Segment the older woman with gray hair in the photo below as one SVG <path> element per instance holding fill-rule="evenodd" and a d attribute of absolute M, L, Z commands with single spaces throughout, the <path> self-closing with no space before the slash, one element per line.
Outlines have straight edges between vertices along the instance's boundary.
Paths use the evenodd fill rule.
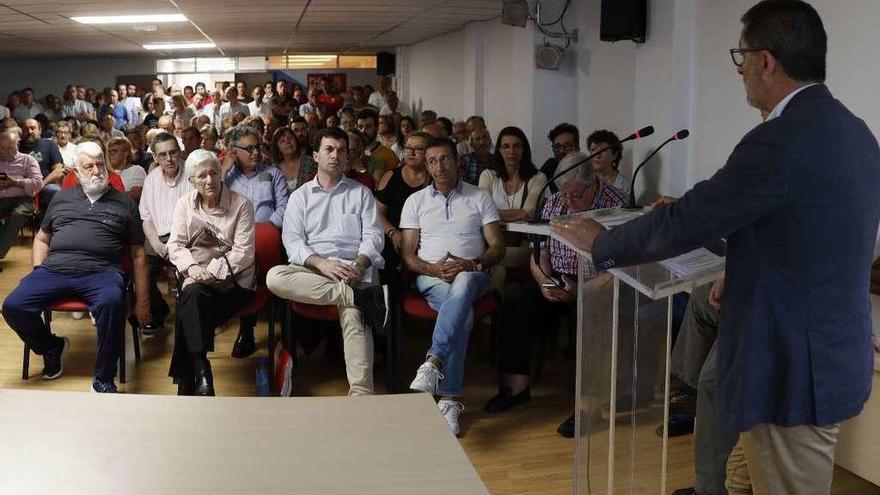
<path fill-rule="evenodd" d="M 194 190 L 180 198 L 174 210 L 170 237 L 167 245 L 169 258 L 180 274 L 182 288 L 176 311 L 175 344 L 169 373 L 178 385 L 178 395 L 215 396 L 212 372 L 206 353 L 213 350 L 214 329 L 223 323 L 250 300 L 256 280 L 254 248 L 254 218 L 253 209 L 248 199 L 224 186 L 220 164 L 215 154 L 205 150 L 194 150 L 185 162 L 187 178 Z"/>

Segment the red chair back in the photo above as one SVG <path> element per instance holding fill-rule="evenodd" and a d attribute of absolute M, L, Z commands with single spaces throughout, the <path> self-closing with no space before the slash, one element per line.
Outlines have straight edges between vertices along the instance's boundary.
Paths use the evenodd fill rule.
<path fill-rule="evenodd" d="M 109 184 L 115 189 L 121 192 L 125 192 L 124 185 L 120 175 L 115 172 L 111 172 L 109 178 Z M 68 173 L 64 178 L 61 185 L 61 189 L 69 189 L 77 186 L 79 183 L 75 173 Z"/>
<path fill-rule="evenodd" d="M 270 223 L 255 223 L 255 258 L 258 280 L 261 284 L 265 283 L 265 277 L 270 268 L 282 263 L 282 246 L 281 231 Z"/>

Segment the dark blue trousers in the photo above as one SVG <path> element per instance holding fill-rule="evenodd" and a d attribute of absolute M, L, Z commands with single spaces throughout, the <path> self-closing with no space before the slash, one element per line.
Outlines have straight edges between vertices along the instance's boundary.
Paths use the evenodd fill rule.
<path fill-rule="evenodd" d="M 124 279 L 122 273 L 117 271 L 106 271 L 85 275 L 62 274 L 40 266 L 23 278 L 17 288 L 7 296 L 3 304 L 2 313 L 7 323 L 36 354 L 40 355 L 53 344 L 55 339 L 41 317 L 41 312 L 51 304 L 64 299 L 79 298 L 84 300 L 96 321 L 98 350 L 95 365 L 95 377 L 104 380 L 114 379 L 125 329 L 125 314 Z"/>

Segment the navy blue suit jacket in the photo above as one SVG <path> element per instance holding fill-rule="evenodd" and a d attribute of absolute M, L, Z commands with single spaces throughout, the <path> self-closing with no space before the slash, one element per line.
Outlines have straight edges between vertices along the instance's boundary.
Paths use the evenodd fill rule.
<path fill-rule="evenodd" d="M 825 85 L 815 85 L 795 95 L 779 117 L 757 126 L 740 141 L 724 166 L 711 179 L 699 183 L 675 203 L 597 237 L 592 256 L 600 268 L 638 264 L 664 259 L 696 248 L 714 239 L 727 236 L 726 282 L 719 335 L 718 370 L 718 406 L 721 423 L 742 432 L 761 422 L 782 425 L 828 425 L 858 415 L 869 396 L 873 371 L 872 328 L 869 288 L 870 268 L 880 212 L 880 149 L 868 127 L 832 96 Z"/>

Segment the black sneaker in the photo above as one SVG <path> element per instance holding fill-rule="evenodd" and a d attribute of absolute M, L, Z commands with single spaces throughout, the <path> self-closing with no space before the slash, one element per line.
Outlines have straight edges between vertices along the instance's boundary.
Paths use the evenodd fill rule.
<path fill-rule="evenodd" d="M 96 393 L 118 393 L 118 390 L 113 380 L 102 380 L 96 377 L 93 381 L 91 389 L 91 392 Z"/>
<path fill-rule="evenodd" d="M 355 304 L 362 312 L 366 325 L 370 326 L 375 333 L 382 334 L 384 330 L 384 325 L 386 312 L 386 308 L 382 286 L 378 285 L 372 285 L 367 287 L 354 289 L 354 300 Z"/>
<path fill-rule="evenodd" d="M 527 387 L 518 394 L 513 394 L 512 390 L 508 387 L 503 387 L 496 395 L 487 402 L 485 408 L 486 412 L 493 414 L 499 413 L 507 411 L 520 404 L 527 402 L 531 400 L 530 389 Z"/>
<path fill-rule="evenodd" d="M 557 433 L 566 438 L 573 438 L 575 434 L 575 416 L 573 413 L 571 416 L 561 423 L 557 429 Z"/>
<path fill-rule="evenodd" d="M 63 376 L 63 366 L 66 353 L 69 349 L 70 343 L 69 338 L 65 337 L 56 337 L 57 341 L 55 346 L 46 350 L 43 355 L 44 365 L 42 375 L 42 379 L 47 380 L 53 380 Z"/>

